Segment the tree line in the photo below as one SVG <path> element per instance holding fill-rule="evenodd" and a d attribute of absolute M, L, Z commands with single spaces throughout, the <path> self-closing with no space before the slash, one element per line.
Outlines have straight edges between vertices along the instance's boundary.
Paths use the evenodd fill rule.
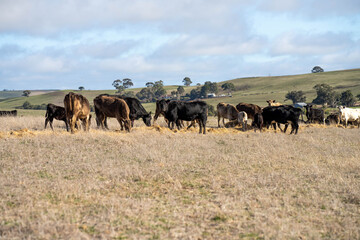
<path fill-rule="evenodd" d="M 340 93 L 336 92 L 333 87 L 327 84 L 323 83 L 321 84 L 317 84 L 313 87 L 315 90 L 317 95 L 315 99 L 312 100 L 312 103 L 322 105 L 327 105 L 333 107 L 337 105 L 350 106 L 354 106 L 357 100 L 356 98 L 360 99 L 360 94 L 354 96 L 351 90 L 346 90 Z M 285 96 L 285 100 L 291 100 L 294 104 L 298 102 L 306 102 L 306 97 L 304 91 L 289 91 Z"/>

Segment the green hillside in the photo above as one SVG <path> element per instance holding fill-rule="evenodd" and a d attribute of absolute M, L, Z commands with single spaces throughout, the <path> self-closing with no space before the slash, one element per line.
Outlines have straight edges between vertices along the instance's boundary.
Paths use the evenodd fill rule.
<path fill-rule="evenodd" d="M 234 104 L 241 102 L 253 103 L 262 106 L 266 106 L 266 100 L 270 99 L 274 99 L 279 102 L 290 104 L 290 101 L 284 102 L 285 96 L 288 91 L 297 90 L 303 90 L 306 94 L 307 102 L 311 102 L 317 94 L 313 88 L 316 84 L 326 83 L 335 88 L 336 92 L 340 92 L 350 89 L 354 95 L 360 94 L 360 69 L 337 71 L 287 76 L 263 77 L 241 78 L 231 80 L 218 83 L 219 89 L 222 84 L 226 82 L 232 82 L 239 90 L 233 92 L 231 97 L 227 97 L 203 99 L 215 107 L 220 102 L 224 102 Z M 116 90 L 85 90 L 81 91 L 67 90 L 61 90 L 28 97 L 17 97 L 6 99 L 0 99 L 0 110 L 9 110 L 22 105 L 25 101 L 29 101 L 31 104 L 36 105 L 51 103 L 58 105 L 63 105 L 64 96 L 70 91 L 80 93 L 87 97 L 91 104 L 93 98 L 102 93 L 114 94 Z M 155 103 L 147 103 L 143 105 L 149 111 L 155 112 Z M 168 94 L 179 86 L 164 86 Z M 197 86 L 185 87 L 186 94 L 188 93 Z M 142 88 L 130 89 L 130 91 L 138 92 Z M 221 91 L 219 94 L 226 93 Z"/>

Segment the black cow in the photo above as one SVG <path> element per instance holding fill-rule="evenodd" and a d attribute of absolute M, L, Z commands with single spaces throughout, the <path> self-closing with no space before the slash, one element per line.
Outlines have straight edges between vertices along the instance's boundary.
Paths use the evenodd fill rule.
<path fill-rule="evenodd" d="M 97 97 L 103 96 L 114 97 L 121 99 L 123 99 L 127 104 L 130 110 L 129 118 L 130 118 L 131 122 L 131 126 L 132 128 L 134 124 L 134 120 L 139 120 L 137 119 L 142 118 L 146 126 L 151 126 L 151 112 L 148 113 L 142 105 L 138 99 L 130 97 L 125 97 L 117 95 L 102 94 Z M 106 118 L 104 124 L 106 128 L 108 128 Z M 97 125 L 99 128 L 100 124 L 97 119 Z M 99 110 L 95 108 L 95 113 Z"/>
<path fill-rule="evenodd" d="M 52 130 L 54 130 L 52 125 L 53 119 L 64 121 L 66 126 L 66 130 L 69 131 L 69 128 L 68 123 L 66 119 L 66 115 L 65 108 L 60 106 L 57 106 L 53 104 L 49 103 L 47 106 L 47 108 L 45 116 L 45 130 L 47 126 L 48 121 Z"/>
<path fill-rule="evenodd" d="M 193 101 L 189 102 L 177 101 L 172 101 L 168 102 L 164 99 L 157 102 L 157 107 L 156 112 L 159 113 L 159 112 L 164 113 L 165 118 L 168 120 L 168 127 L 172 130 L 171 124 L 175 122 L 179 130 L 181 126 L 181 120 L 188 121 L 192 121 L 196 120 L 199 124 L 200 128 L 199 134 L 200 133 L 206 134 L 206 125 L 208 110 L 208 106 L 205 102 L 201 101 Z"/>
<path fill-rule="evenodd" d="M 259 127 L 260 133 L 263 126 L 263 122 L 264 123 L 263 117 L 261 113 L 255 113 L 254 116 L 254 120 L 252 122 L 252 127 L 257 127 L 258 129 Z M 256 129 L 253 130 L 256 132 Z"/>
<path fill-rule="evenodd" d="M 17 110 L 13 110 L 11 111 L 0 111 L 0 116 L 9 116 L 16 117 L 17 115 Z"/>
<path fill-rule="evenodd" d="M 298 121 L 299 123 L 299 118 L 302 113 L 301 109 L 295 108 L 291 106 L 269 106 L 264 108 L 262 113 L 263 121 L 264 125 L 268 128 L 273 122 L 285 124 L 284 134 L 286 132 L 288 125 L 289 121 L 291 123 L 292 129 L 290 133 L 291 135 L 295 130 L 295 134 L 297 134 L 299 126 Z M 258 128 L 262 127 L 258 125 Z"/>
<path fill-rule="evenodd" d="M 317 120 L 320 124 L 321 123 L 325 124 L 325 121 L 324 110 L 320 109 L 316 109 L 311 105 L 306 105 L 305 107 L 306 111 L 307 123 L 315 123 Z"/>

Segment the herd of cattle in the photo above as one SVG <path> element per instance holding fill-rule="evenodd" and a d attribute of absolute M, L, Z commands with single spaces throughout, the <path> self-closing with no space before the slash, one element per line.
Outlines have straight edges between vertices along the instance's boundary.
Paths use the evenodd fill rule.
<path fill-rule="evenodd" d="M 267 100 L 269 106 L 262 108 L 258 105 L 246 103 L 240 103 L 235 106 L 231 104 L 221 103 L 217 104 L 218 127 L 220 127 L 220 122 L 221 118 L 224 126 L 229 127 L 241 124 L 244 132 L 247 130 L 247 123 L 248 119 L 252 119 L 252 127 L 261 131 L 264 127 L 269 128 L 271 125 L 275 130 L 277 126 L 285 133 L 290 123 L 292 129 L 290 134 L 294 133 L 297 134 L 299 127 L 300 115 L 303 122 L 303 111 L 299 108 L 288 105 L 283 105 L 272 100 Z M 151 126 L 151 112 L 147 112 L 142 105 L 139 100 L 129 97 L 123 97 L 116 95 L 101 94 L 93 100 L 97 126 L 108 129 L 107 118 L 116 118 L 119 123 L 122 130 L 130 131 L 134 124 L 134 120 L 142 119 L 146 126 Z M 206 102 L 198 100 L 194 101 L 178 101 L 161 99 L 156 102 L 156 109 L 154 119 L 154 124 L 159 116 L 163 116 L 170 129 L 173 129 L 175 124 L 179 130 L 184 126 L 184 121 L 192 122 L 188 127 L 199 125 L 199 133 L 206 134 L 206 127 L 208 112 L 208 106 Z M 90 107 L 89 101 L 82 95 L 71 92 L 64 97 L 64 107 L 48 104 L 45 119 L 45 130 L 49 122 L 51 128 L 54 119 L 64 121 L 66 126 L 67 131 L 75 132 L 75 128 L 80 128 L 81 122 L 85 131 L 89 130 L 91 120 Z M 305 106 L 307 120 L 306 123 L 333 124 L 340 124 L 341 121 L 346 127 L 349 122 L 353 122 L 360 127 L 360 109 L 353 109 L 340 106 L 337 114 L 331 114 L 325 119 L 324 110 L 315 108 L 311 105 Z M 17 116 L 17 110 L 12 111 L 0 111 L 0 116 Z M 283 131 L 279 124 L 286 125 Z M 225 118 L 229 120 L 226 125 L 224 121 Z"/>

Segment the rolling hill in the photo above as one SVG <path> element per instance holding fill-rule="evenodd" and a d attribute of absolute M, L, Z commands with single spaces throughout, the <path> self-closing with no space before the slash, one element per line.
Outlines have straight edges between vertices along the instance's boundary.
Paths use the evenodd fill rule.
<path fill-rule="evenodd" d="M 213 98 L 203 99 L 215 107 L 220 102 L 224 102 L 234 104 L 241 102 L 245 102 L 257 104 L 261 106 L 266 106 L 266 100 L 270 99 L 274 99 L 279 102 L 284 103 L 285 96 L 288 91 L 297 90 L 301 90 L 305 92 L 307 98 L 307 102 L 311 102 L 316 97 L 316 93 L 313 87 L 317 84 L 325 83 L 330 85 L 338 92 L 342 92 L 346 90 L 351 90 L 354 95 L 360 94 L 360 69 L 347 70 L 296 75 L 282 76 L 240 78 L 221 82 L 217 82 L 219 87 L 226 82 L 232 82 L 239 90 L 233 92 L 231 97 Z M 63 105 L 63 98 L 68 92 L 73 90 L 61 90 L 28 97 L 16 97 L 4 99 L 0 99 L 0 110 L 12 109 L 22 105 L 25 101 L 29 101 L 32 105 L 38 105 L 52 103 L 59 105 Z M 74 91 L 82 94 L 89 99 L 91 104 L 93 98 L 102 93 L 114 94 L 116 90 L 84 90 L 82 91 Z M 147 110 L 155 112 L 155 103 L 145 103 L 144 106 Z M 179 86 L 164 86 L 168 94 Z M 197 86 L 185 87 L 185 93 L 188 93 Z M 138 92 L 142 88 L 135 88 L 130 91 Z M 290 100 L 285 103 L 289 104 Z"/>

